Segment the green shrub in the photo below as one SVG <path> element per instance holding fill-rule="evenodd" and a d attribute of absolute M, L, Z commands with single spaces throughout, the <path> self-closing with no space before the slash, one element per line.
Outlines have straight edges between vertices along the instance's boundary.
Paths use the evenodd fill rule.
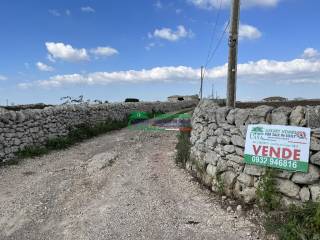
<path fill-rule="evenodd" d="M 190 151 L 191 147 L 190 136 L 190 132 L 182 131 L 181 130 L 177 136 L 178 138 L 178 144 L 177 142 L 176 149 L 177 151 L 175 160 L 176 164 L 184 168 L 186 166 L 186 162 L 190 160 Z"/>
<path fill-rule="evenodd" d="M 223 195 L 225 192 L 224 187 L 224 183 L 222 179 L 221 180 L 221 175 L 217 175 L 217 180 L 216 187 L 218 191 L 218 194 Z"/>
<path fill-rule="evenodd" d="M 44 155 L 50 152 L 50 151 L 64 149 L 68 148 L 76 143 L 80 142 L 93 137 L 106 133 L 113 130 L 117 130 L 127 126 L 127 119 L 122 121 L 108 121 L 96 124 L 97 125 L 92 126 L 88 124 L 83 124 L 79 125 L 73 129 L 70 130 L 68 135 L 64 137 L 60 137 L 49 139 L 44 146 L 29 146 L 20 151 L 15 155 L 19 158 L 31 158 Z"/>
<path fill-rule="evenodd" d="M 133 98 L 127 98 L 126 97 L 125 102 L 139 102 L 139 99 Z"/>
<path fill-rule="evenodd" d="M 269 232 L 272 232 L 278 235 L 280 240 L 320 240 L 320 203 L 309 202 L 301 206 L 292 206 L 287 209 L 280 211 L 274 213 L 267 217 L 265 229 Z"/>
<path fill-rule="evenodd" d="M 265 228 L 267 232 L 277 234 L 280 240 L 320 240 L 320 203 L 309 202 L 299 206 L 291 205 L 290 207 L 286 208 L 280 206 L 280 196 L 276 189 L 275 178 L 276 171 L 273 169 L 267 169 L 266 173 L 260 180 L 257 191 L 258 203 L 259 205 L 267 214 L 265 221 Z"/>
<path fill-rule="evenodd" d="M 259 183 L 256 194 L 258 199 L 258 203 L 261 208 L 267 212 L 275 210 L 279 208 L 280 204 L 280 197 L 276 187 L 275 180 L 274 175 L 275 177 L 275 170 L 270 168 L 268 168 L 266 172 L 262 177 Z"/>
<path fill-rule="evenodd" d="M 16 154 L 18 158 L 32 158 L 37 156 L 41 156 L 48 153 L 49 152 L 47 148 L 38 146 L 29 146 L 27 147 L 26 147 L 22 150 L 21 150 Z M 16 163 L 18 164 L 17 160 Z"/>

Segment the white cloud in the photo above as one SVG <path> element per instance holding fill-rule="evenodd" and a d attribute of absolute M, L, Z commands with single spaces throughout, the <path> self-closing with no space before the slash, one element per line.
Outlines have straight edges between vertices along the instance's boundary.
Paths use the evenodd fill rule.
<path fill-rule="evenodd" d="M 56 61 L 53 57 L 52 55 L 48 54 L 47 53 L 47 58 L 50 62 L 55 63 Z"/>
<path fill-rule="evenodd" d="M 243 7 L 247 8 L 248 7 L 256 7 L 254 6 L 263 7 L 273 7 L 277 5 L 280 1 L 281 0 L 243 0 L 241 3 Z M 214 8 L 219 9 L 220 7 L 220 1 L 216 0 L 186 0 L 191 3 L 197 7 L 204 9 L 212 9 Z M 220 0 L 222 1 L 221 4 L 222 8 L 227 8 L 230 6 L 231 0 Z"/>
<path fill-rule="evenodd" d="M 24 82 L 26 83 L 20 83 L 19 82 L 18 87 L 22 89 L 26 89 L 30 88 L 34 86 L 34 83 L 30 83 Z"/>
<path fill-rule="evenodd" d="M 59 17 L 63 15 L 64 13 L 66 16 L 70 16 L 71 15 L 71 11 L 68 9 L 64 10 L 66 11 L 61 10 L 61 11 L 54 9 L 50 9 L 48 10 L 49 12 L 52 16 Z"/>
<path fill-rule="evenodd" d="M 41 71 L 50 72 L 54 71 L 54 68 L 41 62 L 37 62 L 36 64 L 37 68 Z"/>
<path fill-rule="evenodd" d="M 105 85 L 112 83 L 135 83 L 158 82 L 167 82 L 165 83 L 176 82 L 193 83 L 199 81 L 200 74 L 200 69 L 193 68 L 185 66 L 169 66 L 165 67 L 158 67 L 150 69 L 134 70 L 111 72 L 97 72 L 80 74 L 58 75 L 52 77 L 46 80 L 42 80 L 31 83 L 33 84 L 28 83 L 28 87 L 34 86 L 49 87 L 57 87 L 69 84 Z M 253 83 L 264 82 L 267 84 L 320 84 L 320 60 L 308 59 L 294 59 L 290 61 L 280 61 L 263 59 L 255 62 L 252 61 L 238 65 L 238 78 L 240 82 Z M 228 64 L 224 64 L 207 70 L 206 80 L 222 80 L 226 81 Z"/>
<path fill-rule="evenodd" d="M 192 37 L 193 37 L 194 34 L 193 33 L 190 29 L 188 32 L 184 26 L 180 25 L 176 28 L 178 29 L 175 31 L 169 28 L 156 29 L 153 34 L 149 33 L 148 36 L 150 38 L 158 38 L 163 39 L 174 42 L 175 41 L 177 41 L 183 38 Z"/>
<path fill-rule="evenodd" d="M 245 24 L 240 24 L 239 29 L 239 36 L 240 40 L 243 39 L 248 39 L 252 40 L 253 39 L 257 39 L 261 37 L 262 35 L 262 34 L 259 29 L 253 26 Z"/>
<path fill-rule="evenodd" d="M 163 8 L 163 6 L 162 2 L 158 0 L 154 5 L 156 8 L 161 9 Z"/>
<path fill-rule="evenodd" d="M 312 83 L 315 79 L 320 85 L 320 79 L 319 75 L 320 71 L 320 61 L 311 61 L 303 59 L 296 59 L 289 61 L 282 61 L 268 60 L 265 59 L 254 62 L 250 62 L 243 64 L 238 64 L 238 75 L 240 79 L 248 81 L 259 81 L 266 80 L 271 82 L 274 81 L 279 83 L 284 82 L 300 79 L 308 79 Z M 209 72 L 208 76 L 213 79 L 223 78 L 227 78 L 227 63 L 225 65 L 218 67 L 212 69 L 207 72 Z"/>
<path fill-rule="evenodd" d="M 148 44 L 145 48 L 147 51 L 148 49 L 148 51 L 157 46 L 158 45 L 154 42 L 152 42 Z"/>
<path fill-rule="evenodd" d="M 89 51 L 97 57 L 107 57 L 119 54 L 118 50 L 111 47 L 107 47 L 109 46 L 105 47 L 98 47 L 94 49 L 92 49 Z"/>
<path fill-rule="evenodd" d="M 199 75 L 197 71 L 190 67 L 181 66 L 175 67 L 172 66 L 168 67 L 158 67 L 147 70 L 145 69 L 138 71 L 134 70 L 113 72 L 97 72 L 85 74 L 80 74 L 58 75 L 52 77 L 46 80 L 42 80 L 38 81 L 32 83 L 32 85 L 23 83 L 18 86 L 22 87 L 29 87 L 33 86 L 48 87 L 57 87 L 62 86 L 68 84 L 73 84 L 104 85 L 112 83 L 135 83 L 158 82 L 163 82 L 186 81 L 192 81 L 198 79 Z"/>
<path fill-rule="evenodd" d="M 61 16 L 61 14 L 58 10 L 54 9 L 50 9 L 49 12 L 50 14 L 57 17 Z"/>
<path fill-rule="evenodd" d="M 4 81 L 8 79 L 6 76 L 2 75 L 0 75 L 0 81 Z"/>
<path fill-rule="evenodd" d="M 83 48 L 79 49 L 74 48 L 70 45 L 66 45 L 63 43 L 46 42 L 45 44 L 50 55 L 49 59 L 61 59 L 67 61 L 72 61 L 70 62 L 89 60 L 89 57 L 86 49 Z"/>
<path fill-rule="evenodd" d="M 82 12 L 93 13 L 95 12 L 95 8 L 94 10 L 93 8 L 89 6 L 84 6 L 86 7 L 81 7 L 81 10 Z"/>
<path fill-rule="evenodd" d="M 320 56 L 320 52 L 317 50 L 313 48 L 308 48 L 306 49 L 305 49 L 303 54 L 302 55 L 303 58 L 315 58 L 319 56 Z"/>

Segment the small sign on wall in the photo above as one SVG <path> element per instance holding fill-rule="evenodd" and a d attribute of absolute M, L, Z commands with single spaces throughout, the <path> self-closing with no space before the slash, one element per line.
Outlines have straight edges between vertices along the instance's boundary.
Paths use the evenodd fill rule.
<path fill-rule="evenodd" d="M 244 157 L 245 163 L 282 169 L 291 171 L 308 172 L 310 141 L 310 128 L 297 127 L 293 126 L 267 125 L 258 124 L 260 125 L 249 125 L 247 131 L 245 147 L 245 153 Z"/>

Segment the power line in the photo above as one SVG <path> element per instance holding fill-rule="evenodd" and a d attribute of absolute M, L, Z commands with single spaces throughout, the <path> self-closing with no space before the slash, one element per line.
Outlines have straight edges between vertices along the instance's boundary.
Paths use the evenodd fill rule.
<path fill-rule="evenodd" d="M 219 40 L 214 50 L 211 55 L 209 60 L 205 66 L 204 67 L 203 79 L 205 77 L 207 70 L 206 70 L 208 65 L 212 60 L 220 46 L 225 34 L 226 34 L 227 31 L 230 24 L 230 20 L 229 20 L 226 25 L 224 31 L 223 31 Z"/>
<path fill-rule="evenodd" d="M 205 66 L 201 68 L 201 96 L 202 94 L 202 83 L 204 79 L 207 72 L 207 68 L 210 62 L 211 62 L 220 46 L 223 39 L 227 31 L 230 24 L 230 19 L 227 23 L 224 30 L 221 35 L 217 43 L 216 47 L 212 50 L 214 39 L 215 34 L 219 20 L 222 6 L 222 0 L 220 0 L 220 4 L 214 27 L 213 30 L 210 42 L 209 49 L 207 57 L 205 64 Z"/>
<path fill-rule="evenodd" d="M 216 46 L 216 47 L 212 53 L 206 65 L 205 64 L 205 69 L 208 65 L 212 60 L 220 46 L 225 34 L 226 34 L 227 31 L 230 24 L 230 20 L 229 20 L 225 27 L 225 28 Z"/>
<path fill-rule="evenodd" d="M 218 11 L 215 22 L 211 37 L 211 38 L 208 51 L 207 57 L 204 65 L 206 66 L 208 62 L 213 46 L 214 38 L 216 31 L 216 30 L 219 20 L 222 7 L 222 0 L 220 0 L 220 3 Z"/>
<path fill-rule="evenodd" d="M 201 70 L 201 79 L 200 94 L 200 99 L 202 99 L 203 95 L 203 85 L 204 73 L 203 69 L 204 71 L 204 67 L 202 65 Z"/>

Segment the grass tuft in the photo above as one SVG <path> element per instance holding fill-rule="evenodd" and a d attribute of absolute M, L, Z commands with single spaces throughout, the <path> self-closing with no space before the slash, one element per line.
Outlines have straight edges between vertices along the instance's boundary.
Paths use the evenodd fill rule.
<path fill-rule="evenodd" d="M 320 202 L 309 202 L 301 206 L 296 206 L 292 205 L 287 209 L 270 214 L 266 219 L 265 228 L 267 232 L 274 233 L 278 235 L 280 240 L 320 240 Z"/>
<path fill-rule="evenodd" d="M 176 149 L 177 151 L 175 160 L 176 164 L 182 167 L 183 168 L 185 168 L 186 164 L 190 159 L 190 151 L 191 147 L 190 136 L 190 132 L 182 131 L 181 130 L 177 136 L 178 138 L 178 144 L 177 142 Z"/>
<path fill-rule="evenodd" d="M 269 168 L 261 179 L 257 190 L 258 202 L 259 205 L 267 214 L 264 225 L 266 230 L 268 233 L 277 234 L 280 240 L 320 240 L 320 202 L 309 202 L 299 206 L 292 205 L 287 208 L 281 207 L 280 202 L 280 195 L 277 190 L 275 182 L 275 170 Z"/>
<path fill-rule="evenodd" d="M 270 168 L 267 168 L 266 172 L 262 177 L 260 181 L 256 192 L 259 206 L 265 211 L 268 212 L 278 209 L 280 206 L 280 197 L 276 187 L 275 178 L 275 170 Z"/>
<path fill-rule="evenodd" d="M 217 175 L 217 180 L 216 187 L 219 195 L 223 195 L 225 194 L 225 190 L 224 183 L 221 177 L 221 175 Z"/>

